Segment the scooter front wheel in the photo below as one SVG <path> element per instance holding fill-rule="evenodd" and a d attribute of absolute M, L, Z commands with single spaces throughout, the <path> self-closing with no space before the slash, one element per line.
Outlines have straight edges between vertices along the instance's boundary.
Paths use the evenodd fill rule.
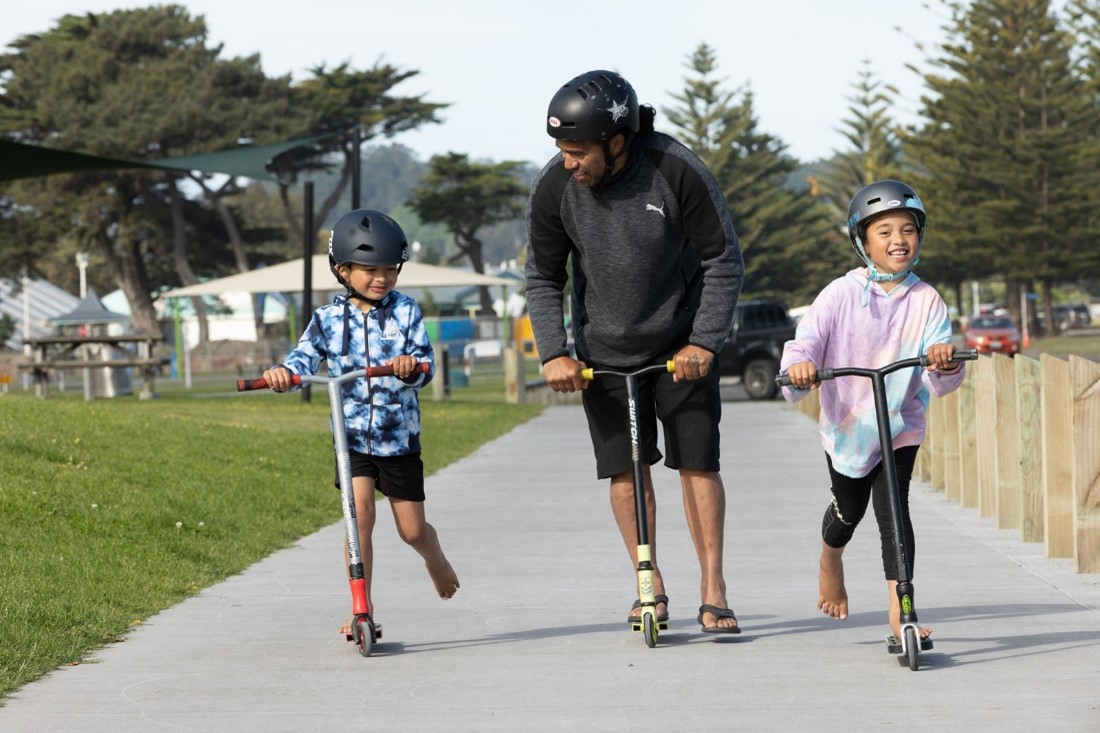
<path fill-rule="evenodd" d="M 919 668 L 919 657 L 920 643 L 916 628 L 909 626 L 904 630 L 905 644 L 905 648 L 909 669 L 916 672 Z"/>
<path fill-rule="evenodd" d="M 361 655 L 368 658 L 372 652 L 375 634 L 374 625 L 366 618 L 357 620 L 355 627 L 356 635 L 356 645 Z"/>
<path fill-rule="evenodd" d="M 648 648 L 655 648 L 658 639 L 659 628 L 656 622 L 654 614 L 650 612 L 643 612 L 643 631 L 646 644 Z"/>

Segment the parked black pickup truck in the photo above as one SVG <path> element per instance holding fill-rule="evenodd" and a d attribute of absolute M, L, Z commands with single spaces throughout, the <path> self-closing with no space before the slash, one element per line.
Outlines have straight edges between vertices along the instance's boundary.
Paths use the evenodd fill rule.
<path fill-rule="evenodd" d="M 739 378 L 750 399 L 761 400 L 774 398 L 778 391 L 775 381 L 784 344 L 794 337 L 795 325 L 784 303 L 774 300 L 750 300 L 737 303 L 729 337 L 718 355 L 719 373 L 722 378 Z"/>

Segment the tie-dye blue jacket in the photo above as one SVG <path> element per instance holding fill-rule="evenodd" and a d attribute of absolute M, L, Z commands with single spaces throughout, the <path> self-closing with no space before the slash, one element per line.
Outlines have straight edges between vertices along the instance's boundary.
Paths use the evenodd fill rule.
<path fill-rule="evenodd" d="M 315 374 L 323 360 L 328 364 L 328 376 L 338 376 L 347 372 L 385 364 L 397 355 L 409 355 L 432 366 L 428 374 L 417 372 L 406 381 L 392 376 L 358 380 L 344 386 L 343 404 L 349 449 L 360 453 L 386 457 L 420 452 L 420 414 L 417 390 L 430 382 L 435 370 L 433 348 L 429 340 L 420 308 L 414 299 L 397 291 L 392 291 L 366 315 L 344 295 L 337 295 L 332 303 L 318 308 L 294 350 L 287 357 L 282 365 L 295 374 Z"/>

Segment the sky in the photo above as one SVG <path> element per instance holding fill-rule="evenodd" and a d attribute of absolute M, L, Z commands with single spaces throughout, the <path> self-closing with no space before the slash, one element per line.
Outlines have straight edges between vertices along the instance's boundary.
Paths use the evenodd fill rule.
<path fill-rule="evenodd" d="M 759 130 L 780 138 L 791 156 L 808 163 L 848 148 L 841 133 L 864 61 L 868 61 L 876 79 L 899 89 L 894 120 L 904 124 L 916 122 L 924 83 L 907 65 L 928 70 L 927 56 L 944 40 L 945 11 L 935 3 L 882 4 L 881 0 L 790 0 L 786 2 L 733 0 L 636 0 L 596 3 L 552 3 L 509 0 L 331 0 L 244 2 L 232 0 L 179 0 L 192 15 L 206 18 L 209 45 L 222 43 L 224 58 L 259 54 L 265 74 L 305 79 L 314 66 L 368 68 L 380 61 L 420 73 L 394 88 L 394 93 L 452 105 L 441 112 L 443 123 L 400 134 L 391 139 L 412 149 L 422 161 L 447 152 L 465 153 L 475 160 L 545 162 L 556 151 L 545 131 L 545 109 L 557 88 L 580 73 L 600 67 L 617 71 L 633 84 L 641 101 L 658 109 L 657 129 L 672 132 L 661 109 L 680 105 L 672 96 L 684 91 L 690 55 L 704 42 L 714 50 L 725 90 L 751 89 Z M 165 3 L 85 0 L 36 0 L 7 3 L 0 18 L 0 44 L 54 27 L 62 15 L 143 7 Z"/>

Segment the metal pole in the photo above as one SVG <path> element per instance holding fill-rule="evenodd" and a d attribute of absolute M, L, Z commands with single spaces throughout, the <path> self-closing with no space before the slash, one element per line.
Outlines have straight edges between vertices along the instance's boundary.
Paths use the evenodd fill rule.
<path fill-rule="evenodd" d="M 313 212 L 314 196 L 314 185 L 312 181 L 306 181 L 304 185 L 303 242 L 303 287 L 301 309 L 301 321 L 304 325 L 309 323 L 312 315 L 312 265 L 314 230 Z M 301 388 L 301 400 L 306 403 L 310 402 L 310 388 L 308 384 Z"/>
<path fill-rule="evenodd" d="M 355 125 L 353 133 L 353 155 L 351 163 L 351 208 L 354 210 L 360 208 L 361 194 L 361 133 L 359 125 Z"/>

